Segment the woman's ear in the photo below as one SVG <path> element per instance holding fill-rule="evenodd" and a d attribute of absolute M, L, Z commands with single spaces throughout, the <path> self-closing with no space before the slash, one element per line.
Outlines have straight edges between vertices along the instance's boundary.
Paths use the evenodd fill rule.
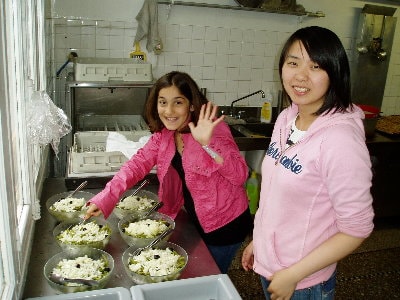
<path fill-rule="evenodd" d="M 193 105 L 190 106 L 190 111 L 193 112 L 195 110 Z"/>

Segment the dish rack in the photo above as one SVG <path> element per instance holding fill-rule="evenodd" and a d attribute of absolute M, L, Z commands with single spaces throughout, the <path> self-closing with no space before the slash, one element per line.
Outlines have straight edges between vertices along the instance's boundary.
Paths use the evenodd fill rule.
<path fill-rule="evenodd" d="M 114 131 L 124 135 L 128 141 L 138 142 L 140 138 L 151 134 L 148 126 L 140 115 L 118 116 L 97 116 L 80 116 L 78 119 L 78 126 L 81 131 L 76 132 L 73 137 L 73 144 L 69 151 L 68 164 L 68 177 L 83 177 L 88 175 L 88 173 L 96 173 L 96 175 L 102 175 L 106 176 L 114 174 L 128 159 L 121 151 L 114 151 L 106 152 L 106 145 L 109 132 Z"/>

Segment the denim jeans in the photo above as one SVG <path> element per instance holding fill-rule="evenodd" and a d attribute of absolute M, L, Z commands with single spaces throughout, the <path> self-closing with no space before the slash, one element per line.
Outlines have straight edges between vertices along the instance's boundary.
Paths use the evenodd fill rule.
<path fill-rule="evenodd" d="M 335 271 L 328 280 L 308 288 L 297 290 L 292 294 L 291 300 L 333 300 L 335 291 L 336 279 L 336 273 Z M 260 276 L 263 289 L 266 299 L 270 300 L 270 294 L 267 290 L 270 283 L 264 276 Z"/>
<path fill-rule="evenodd" d="M 231 263 L 242 243 L 236 243 L 238 244 L 226 245 L 222 246 L 208 245 L 207 246 L 210 252 L 219 268 L 221 272 L 222 273 L 226 274 L 231 264 Z"/>

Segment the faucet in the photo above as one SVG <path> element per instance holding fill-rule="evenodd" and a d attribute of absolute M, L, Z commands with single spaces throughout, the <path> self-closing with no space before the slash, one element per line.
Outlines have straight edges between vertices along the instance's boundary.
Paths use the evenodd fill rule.
<path fill-rule="evenodd" d="M 265 94 L 264 91 L 260 90 L 257 91 L 243 97 L 237 99 L 231 102 L 230 109 L 230 116 L 232 117 L 234 116 L 233 111 L 233 104 L 239 101 L 247 98 L 259 93 L 261 93 L 261 97 L 264 98 L 265 98 Z"/>

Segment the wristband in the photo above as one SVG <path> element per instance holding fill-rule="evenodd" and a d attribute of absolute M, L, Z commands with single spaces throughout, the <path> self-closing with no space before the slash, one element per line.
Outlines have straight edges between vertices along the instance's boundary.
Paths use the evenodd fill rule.
<path fill-rule="evenodd" d="M 208 154 L 214 159 L 219 155 L 212 149 L 207 145 L 205 145 L 201 147 L 208 153 L 206 154 Z"/>

